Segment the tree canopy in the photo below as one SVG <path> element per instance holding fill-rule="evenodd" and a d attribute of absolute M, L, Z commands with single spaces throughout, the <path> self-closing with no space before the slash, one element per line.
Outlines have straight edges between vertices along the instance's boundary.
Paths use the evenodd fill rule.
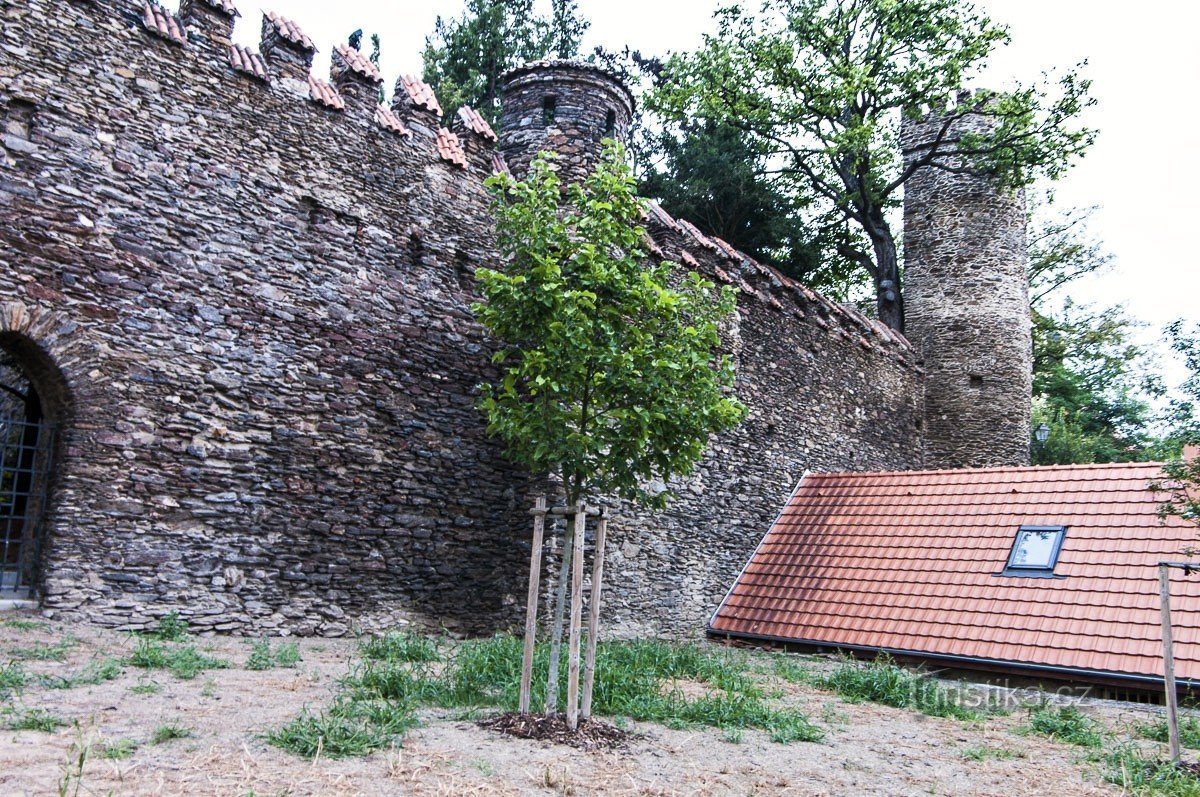
<path fill-rule="evenodd" d="M 499 79 L 504 72 L 526 62 L 548 57 L 570 58 L 578 54 L 580 42 L 590 23 L 579 14 L 577 0 L 553 0 L 549 17 L 535 14 L 534 0 L 467 0 L 464 12 L 456 19 L 437 18 L 434 32 L 427 37 L 423 58 L 423 79 L 430 84 L 447 114 L 464 105 L 470 105 L 494 125 L 499 117 L 500 90 Z"/>
<path fill-rule="evenodd" d="M 610 493 L 660 507 L 669 493 L 648 487 L 650 482 L 688 473 L 700 458 L 711 435 L 734 426 L 744 417 L 745 409 L 730 393 L 734 377 L 731 359 L 719 353 L 718 323 L 733 310 L 734 295 L 691 273 L 673 279 L 674 263 L 647 261 L 640 203 L 621 147 L 609 142 L 593 175 L 563 191 L 550 153 L 541 153 L 522 182 L 502 172 L 491 179 L 502 268 L 477 270 L 483 300 L 474 308 L 478 318 L 503 344 L 493 360 L 503 369 L 498 382 L 482 386 L 481 406 L 487 415 L 489 432 L 503 440 L 509 459 L 534 471 L 560 475 L 570 504 L 589 496 Z"/>
<path fill-rule="evenodd" d="M 1088 83 L 1073 72 L 1063 75 L 1053 96 L 1048 86 L 1018 87 L 981 106 L 946 108 L 946 100 L 979 73 L 993 49 L 1009 41 L 1006 29 L 960 0 L 771 0 L 755 15 L 735 6 L 717 13 L 718 29 L 696 53 L 675 56 L 667 64 L 663 85 L 649 98 L 649 105 L 669 118 L 710 120 L 740 128 L 763 154 L 764 169 L 777 176 L 780 186 L 798 198 L 811 194 L 819 201 L 818 226 L 833 229 L 836 255 L 867 271 L 875 284 L 878 316 L 895 329 L 903 329 L 902 294 L 886 288 L 900 284 L 896 237 L 886 215 L 899 203 L 903 186 L 919 167 L 939 168 L 988 175 L 1007 186 L 1023 186 L 1040 176 L 1056 177 L 1093 141 L 1094 132 L 1078 125 L 1078 115 L 1089 102 Z M 901 117 L 931 106 L 945 110 L 943 126 L 932 146 L 905 166 L 900 154 L 899 129 Z M 953 123 L 971 111 L 990 118 L 990 133 L 950 135 Z"/>

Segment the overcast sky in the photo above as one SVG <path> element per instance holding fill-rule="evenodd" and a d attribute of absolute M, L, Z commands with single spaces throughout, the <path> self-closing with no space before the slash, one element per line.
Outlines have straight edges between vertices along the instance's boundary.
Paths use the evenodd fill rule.
<path fill-rule="evenodd" d="M 1091 152 L 1055 188 L 1061 207 L 1100 205 L 1091 228 L 1115 257 L 1111 272 L 1074 288 L 1076 298 L 1108 304 L 1124 303 L 1132 315 L 1150 324 L 1144 339 L 1157 340 L 1163 325 L 1177 317 L 1200 321 L 1200 260 L 1195 243 L 1200 222 L 1200 129 L 1196 122 L 1196 81 L 1200 74 L 1200 49 L 1194 37 L 1200 28 L 1200 6 L 1188 0 L 1148 0 L 1135 4 L 1105 0 L 983 0 L 976 4 L 1010 27 L 1014 43 L 994 56 L 984 84 L 1002 90 L 1015 79 L 1030 82 L 1050 67 L 1067 68 L 1085 59 L 1098 105 L 1087 113 L 1087 123 L 1101 132 Z M 455 16 L 463 9 L 461 0 L 386 2 L 367 0 L 269 0 L 269 8 L 295 20 L 321 48 L 316 71 L 325 74 L 330 48 L 356 28 L 381 34 L 382 70 L 390 86 L 401 72 L 420 73 L 422 46 L 438 15 Z M 617 50 L 625 45 L 651 53 L 694 48 L 712 27 L 712 10 L 723 4 L 713 0 L 580 0 L 581 12 L 593 22 L 584 49 L 599 43 Z M 257 46 L 262 7 L 247 0 L 237 0 L 243 15 L 235 37 Z"/>

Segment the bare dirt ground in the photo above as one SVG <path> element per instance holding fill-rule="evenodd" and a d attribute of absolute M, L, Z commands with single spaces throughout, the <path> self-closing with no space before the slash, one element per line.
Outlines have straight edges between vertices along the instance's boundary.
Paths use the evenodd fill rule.
<path fill-rule="evenodd" d="M 191 680 L 179 680 L 166 671 L 125 666 L 123 675 L 98 685 L 53 690 L 32 680 L 19 695 L 0 701 L 0 713 L 44 709 L 72 723 L 52 732 L 0 730 L 0 793 L 7 795 L 754 795 L 1061 795 L 1119 795 L 1119 790 L 1102 782 L 1077 748 L 1018 732 L 1025 721 L 1020 711 L 974 723 L 935 718 L 872 704 L 851 704 L 821 690 L 779 682 L 787 702 L 803 708 L 828 734 L 822 743 L 777 744 L 753 730 L 732 742 L 717 729 L 673 730 L 657 725 L 633 723 L 630 728 L 642 734 L 627 750 L 593 753 L 505 736 L 481 728 L 459 712 L 424 711 L 421 726 L 407 733 L 401 746 L 363 758 L 307 761 L 267 744 L 261 734 L 292 719 L 304 706 L 320 707 L 328 703 L 337 682 L 358 658 L 354 640 L 298 640 L 302 661 L 295 669 L 246 670 L 251 640 L 200 637 L 194 641 L 206 654 L 230 661 L 230 669 L 206 670 Z M 36 619 L 33 615 L 0 614 L 0 667 L 16 656 L 33 676 L 76 673 L 96 656 L 128 657 L 136 642 L 122 633 L 49 622 L 38 628 L 13 628 L 12 618 Z M 1146 713 L 1140 707 L 1094 700 L 1083 707 L 1113 727 Z M 31 660 L 27 651 L 75 639 L 64 661 Z M 189 736 L 153 744 L 155 730 L 167 724 L 187 729 Z M 103 752 L 123 746 L 133 751 L 125 758 L 106 758 Z"/>

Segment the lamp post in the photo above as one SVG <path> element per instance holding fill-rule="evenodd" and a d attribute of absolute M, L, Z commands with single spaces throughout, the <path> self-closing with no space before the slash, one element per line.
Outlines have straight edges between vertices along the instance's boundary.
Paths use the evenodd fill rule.
<path fill-rule="evenodd" d="M 1035 429 L 1034 435 L 1039 447 L 1040 448 L 1044 447 L 1050 435 L 1051 429 L 1047 424 L 1043 422 Z"/>

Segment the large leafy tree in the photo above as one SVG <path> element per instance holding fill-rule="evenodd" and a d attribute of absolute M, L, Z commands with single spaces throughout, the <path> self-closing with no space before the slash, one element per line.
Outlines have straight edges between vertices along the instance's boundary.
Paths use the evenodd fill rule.
<path fill-rule="evenodd" d="M 1029 242 L 1029 271 L 1033 342 L 1033 427 L 1046 424 L 1050 430 L 1048 441 L 1032 445 L 1032 458 L 1036 465 L 1141 460 L 1153 455 L 1151 400 L 1162 392 L 1156 376 L 1149 370 L 1146 351 L 1131 340 L 1137 325 L 1120 306 L 1103 308 L 1075 303 L 1068 293 L 1077 280 L 1104 270 L 1112 258 L 1088 229 L 1093 209 L 1075 209 L 1052 215 L 1047 204 L 1038 203 L 1031 215 Z"/>
<path fill-rule="evenodd" d="M 755 145 L 743 131 L 729 124 L 709 121 L 685 126 L 680 136 L 664 133 L 658 140 L 663 162 L 643 175 L 639 187 L 643 195 L 657 199 L 669 213 L 693 223 L 705 233 L 721 237 L 736 248 L 795 277 L 822 284 L 826 280 L 812 279 L 822 267 L 820 253 L 795 201 L 762 175 Z"/>
<path fill-rule="evenodd" d="M 581 39 L 590 23 L 579 14 L 577 0 L 553 0 L 549 17 L 535 14 L 534 0 L 467 0 L 463 13 L 456 19 L 437 18 L 434 32 L 427 37 L 423 58 L 423 77 L 434 89 L 443 108 L 449 113 L 463 105 L 471 105 L 494 125 L 499 114 L 500 88 L 499 79 L 504 72 L 525 62 L 548 57 L 570 58 L 578 54 Z"/>
<path fill-rule="evenodd" d="M 734 377 L 730 360 L 719 353 L 718 323 L 733 310 L 733 295 L 690 273 L 673 282 L 673 263 L 647 261 L 640 203 L 621 148 L 608 145 L 596 171 L 581 184 L 566 186 L 566 201 L 549 153 L 538 157 L 524 182 L 503 173 L 490 178 L 503 267 L 477 271 L 483 299 L 475 308 L 477 316 L 503 344 L 494 359 L 504 374 L 497 383 L 483 386 L 482 402 L 490 431 L 504 442 L 509 458 L 534 472 L 552 472 L 560 478 L 569 504 L 608 493 L 661 507 L 669 493 L 647 489 L 649 482 L 689 472 L 702 455 L 710 435 L 737 424 L 746 409 L 728 393 Z"/>
<path fill-rule="evenodd" d="M 931 146 L 906 166 L 899 151 L 900 118 L 927 106 L 939 106 L 979 72 L 992 50 L 1008 41 L 1007 30 L 961 0 L 768 0 L 757 15 L 736 7 L 717 12 L 718 29 L 697 52 L 670 60 L 665 83 L 652 97 L 649 104 L 672 119 L 710 119 L 739 127 L 764 151 L 766 167 L 799 197 L 812 192 L 827 208 L 826 223 L 847 229 L 833 236 L 840 256 L 866 270 L 874 281 L 879 318 L 894 328 L 903 329 L 903 295 L 883 284 L 900 285 L 896 238 L 887 214 L 899 204 L 903 187 L 918 168 L 928 167 L 988 175 L 1008 186 L 1024 186 L 1040 175 L 1057 176 L 1093 141 L 1093 132 L 1077 125 L 1077 116 L 1088 103 L 1088 82 L 1069 72 L 1052 95 L 1046 86 L 1016 88 L 975 109 L 974 103 L 947 109 L 941 131 Z M 955 120 L 976 111 L 994 122 L 991 133 L 951 135 Z"/>

